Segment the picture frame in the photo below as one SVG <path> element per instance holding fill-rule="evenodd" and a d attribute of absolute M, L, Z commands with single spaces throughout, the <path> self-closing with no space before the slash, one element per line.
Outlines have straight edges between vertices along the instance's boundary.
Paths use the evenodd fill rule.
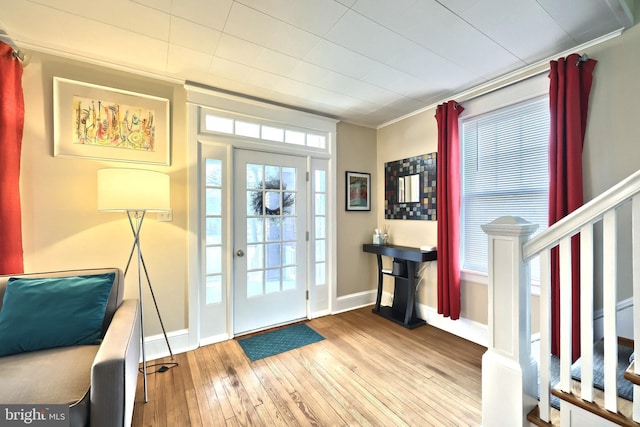
<path fill-rule="evenodd" d="M 346 171 L 345 181 L 346 211 L 371 211 L 371 173 Z"/>
<path fill-rule="evenodd" d="M 74 157 L 99 160 L 164 165 L 170 165 L 170 104 L 168 99 L 57 77 L 53 77 L 54 156 Z"/>

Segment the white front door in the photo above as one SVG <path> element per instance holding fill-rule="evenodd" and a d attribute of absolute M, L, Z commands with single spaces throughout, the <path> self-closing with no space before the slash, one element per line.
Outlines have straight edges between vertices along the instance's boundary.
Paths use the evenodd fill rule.
<path fill-rule="evenodd" d="M 307 190 L 306 186 L 307 160 L 302 157 L 236 149 L 234 155 L 234 229 L 233 332 L 237 335 L 299 320 L 307 316 L 307 270 L 306 223 Z"/>

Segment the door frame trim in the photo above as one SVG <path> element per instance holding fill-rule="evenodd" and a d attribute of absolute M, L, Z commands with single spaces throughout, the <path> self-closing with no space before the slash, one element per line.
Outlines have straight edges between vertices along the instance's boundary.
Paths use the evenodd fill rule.
<path fill-rule="evenodd" d="M 201 318 L 201 300 L 205 296 L 201 295 L 200 244 L 200 148 L 201 144 L 210 144 L 225 145 L 228 151 L 227 161 L 231 161 L 230 156 L 233 147 L 288 154 L 298 154 L 308 158 L 312 164 L 316 159 L 326 161 L 327 185 L 327 220 L 328 224 L 327 257 L 327 308 L 308 307 L 307 316 L 311 318 L 332 313 L 337 297 L 337 238 L 336 233 L 337 203 L 337 186 L 336 163 L 336 120 L 225 94 L 202 88 L 185 85 L 187 100 L 187 180 L 186 187 L 188 203 L 188 238 L 187 253 L 188 265 L 187 272 L 188 294 L 189 348 L 196 348 L 202 345 L 232 338 L 231 312 L 227 306 L 226 313 L 227 322 L 223 331 L 207 337 L 202 337 Z M 305 150 L 295 146 L 269 144 L 234 136 L 204 134 L 200 133 L 200 111 L 211 108 L 222 110 L 240 117 L 249 115 L 282 123 L 287 123 L 328 133 L 327 152 L 319 152 L 315 150 Z M 313 196 L 308 184 L 309 198 Z"/>

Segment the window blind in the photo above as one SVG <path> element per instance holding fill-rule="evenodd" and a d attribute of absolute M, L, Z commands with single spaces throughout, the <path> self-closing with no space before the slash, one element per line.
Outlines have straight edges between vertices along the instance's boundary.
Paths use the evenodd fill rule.
<path fill-rule="evenodd" d="M 548 170 L 548 142 L 550 126 L 548 100 L 547 96 L 529 100 L 487 113 L 461 120 L 462 158 L 461 241 L 461 267 L 465 270 L 487 273 L 487 236 L 480 227 L 502 216 L 519 216 L 539 226 L 536 234 L 547 228 L 549 175 Z M 539 280 L 539 268 L 532 264 L 532 280 Z"/>

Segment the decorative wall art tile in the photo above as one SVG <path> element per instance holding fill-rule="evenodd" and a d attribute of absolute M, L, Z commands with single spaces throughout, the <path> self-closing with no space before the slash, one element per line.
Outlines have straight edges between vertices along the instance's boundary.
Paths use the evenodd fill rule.
<path fill-rule="evenodd" d="M 396 161 L 385 163 L 385 219 L 430 220 L 436 220 L 436 206 L 437 152 L 408 158 Z"/>

